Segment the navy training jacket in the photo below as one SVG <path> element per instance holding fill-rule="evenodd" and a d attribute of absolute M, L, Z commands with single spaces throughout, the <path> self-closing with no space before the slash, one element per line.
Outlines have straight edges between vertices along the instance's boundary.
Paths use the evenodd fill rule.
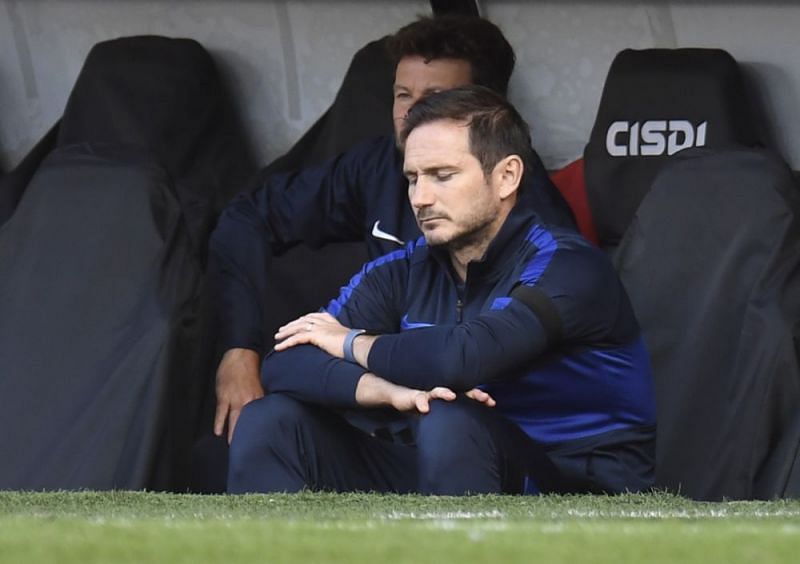
<path fill-rule="evenodd" d="M 422 237 L 365 265 L 327 310 L 347 326 L 382 335 L 373 345 L 368 361 L 371 372 L 398 384 L 425 390 L 441 384 L 461 392 L 480 385 L 498 401 L 496 409 L 536 440 L 552 445 L 623 429 L 655 425 L 655 412 L 650 364 L 629 300 L 607 256 L 571 230 L 544 227 L 530 210 L 518 204 L 507 219 L 482 261 L 469 264 L 466 284 L 456 282 L 445 250 L 428 247 Z M 356 407 L 355 390 L 359 377 L 366 372 L 361 366 L 332 357 L 314 346 L 301 346 L 266 357 L 261 375 L 268 391 L 290 394 L 300 400 L 340 408 Z"/>
<path fill-rule="evenodd" d="M 371 259 L 402 248 L 405 242 L 416 240 L 420 235 L 407 195 L 407 182 L 402 172 L 403 159 L 395 144 L 394 136 L 388 135 L 367 140 L 326 163 L 295 172 L 274 174 L 260 178 L 255 191 L 238 195 L 224 211 L 210 240 L 210 275 L 217 294 L 215 301 L 223 350 L 238 347 L 264 352 L 264 303 L 268 290 L 270 258 L 301 242 L 315 249 L 332 242 L 365 241 Z M 550 180 L 541 162 L 534 153 L 530 171 L 525 175 L 526 185 L 521 192 L 520 205 L 533 209 L 550 224 L 574 227 L 574 220 L 568 206 Z"/>

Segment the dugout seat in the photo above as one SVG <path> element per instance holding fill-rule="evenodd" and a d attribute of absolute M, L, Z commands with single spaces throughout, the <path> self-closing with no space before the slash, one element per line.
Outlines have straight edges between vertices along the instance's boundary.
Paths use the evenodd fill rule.
<path fill-rule="evenodd" d="M 19 201 L 8 203 L 8 219 L 0 228 L 0 394 L 6 399 L 1 421 L 7 431 L 0 436 L 0 489 L 186 489 L 190 446 L 197 427 L 203 383 L 203 264 L 207 237 L 216 213 L 255 168 L 210 55 L 196 41 L 147 36 L 116 39 L 94 45 L 75 84 L 60 123 L 33 154 L 17 178 Z"/>
<path fill-rule="evenodd" d="M 800 369 L 797 338 L 800 333 L 800 191 L 786 163 L 762 149 L 695 150 L 682 153 L 656 175 L 651 189 L 640 205 L 618 249 L 615 262 L 637 314 L 653 363 L 658 417 L 656 485 L 696 499 L 708 500 L 795 497 L 800 495 Z"/>
<path fill-rule="evenodd" d="M 611 65 L 591 137 L 584 154 L 586 202 L 601 246 L 611 253 L 630 296 L 652 356 L 658 416 L 657 455 L 657 486 L 698 499 L 747 499 L 797 495 L 799 469 L 796 461 L 800 432 L 797 358 L 793 340 L 800 301 L 800 282 L 795 274 L 798 253 L 797 188 L 784 162 L 762 149 L 759 113 L 747 99 L 744 81 L 737 63 L 724 51 L 713 49 L 650 49 L 622 51 Z"/>
<path fill-rule="evenodd" d="M 19 164 L 0 178 L 0 228 L 11 217 L 33 175 L 40 165 L 42 161 L 55 147 L 58 134 L 58 122 L 37 142 L 34 147 L 23 159 Z"/>
<path fill-rule="evenodd" d="M 591 135 L 583 156 L 584 176 L 578 175 L 579 161 L 554 176 L 554 181 L 571 204 L 582 232 L 591 240 L 596 239 L 603 248 L 612 252 L 623 236 L 632 217 L 659 171 L 684 150 L 694 147 L 717 149 L 762 146 L 753 108 L 746 96 L 743 77 L 737 62 L 726 52 L 718 49 L 665 49 L 623 50 L 615 58 L 609 70 Z"/>

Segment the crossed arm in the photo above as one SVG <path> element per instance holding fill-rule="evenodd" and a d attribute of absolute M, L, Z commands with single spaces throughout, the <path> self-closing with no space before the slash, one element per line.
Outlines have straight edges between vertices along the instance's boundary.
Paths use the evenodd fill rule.
<path fill-rule="evenodd" d="M 322 378 L 311 380 L 305 389 L 296 377 L 289 382 L 280 377 L 281 367 L 272 366 L 268 373 L 275 376 L 270 387 L 275 392 L 274 386 L 286 386 L 283 391 L 299 393 L 306 399 L 323 403 L 345 401 L 349 394 L 354 398 L 357 405 L 364 407 L 389 406 L 402 411 L 429 412 L 429 400 L 436 399 L 451 401 L 457 397 L 451 388 L 421 381 L 416 388 L 387 380 L 369 371 L 368 363 L 369 353 L 379 336 L 361 334 L 353 341 L 353 353 L 358 366 L 340 361 L 344 358 L 344 344 L 349 329 L 328 313 L 309 313 L 280 328 L 275 337 L 278 343 L 275 347 L 276 352 L 285 351 L 303 345 L 312 345 L 317 351 L 304 347 L 303 357 L 313 363 L 316 356 L 319 363 L 315 370 Z M 494 399 L 484 391 L 474 387 L 464 391 L 467 396 L 490 407 L 495 405 Z M 349 377 L 355 384 L 355 390 L 349 393 L 345 387 L 341 396 L 337 398 L 339 385 Z M 288 355 L 283 355 L 280 362 L 289 361 Z M 303 368 L 294 362 L 295 370 Z M 324 361 L 325 357 L 336 362 Z M 360 374 L 356 381 L 352 378 Z"/>
<path fill-rule="evenodd" d="M 350 329 L 342 325 L 337 319 L 327 312 L 318 312 L 305 315 L 279 328 L 275 336 L 276 341 L 275 350 L 282 351 L 301 344 L 311 344 L 323 350 L 335 358 L 344 358 L 344 345 L 346 337 Z M 369 353 L 378 336 L 362 334 L 353 341 L 353 353 L 358 364 L 368 370 L 367 362 Z"/>

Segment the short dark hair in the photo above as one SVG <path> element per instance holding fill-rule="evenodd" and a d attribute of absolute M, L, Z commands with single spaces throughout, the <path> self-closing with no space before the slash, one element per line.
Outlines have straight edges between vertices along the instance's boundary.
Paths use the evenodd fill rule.
<path fill-rule="evenodd" d="M 450 120 L 464 123 L 468 125 L 470 151 L 480 163 L 485 176 L 489 176 L 499 161 L 510 155 L 515 154 L 521 157 L 527 169 L 532 161 L 531 137 L 528 125 L 515 108 L 502 95 L 482 86 L 470 85 L 437 92 L 423 98 L 413 105 L 406 118 L 399 140 L 403 148 L 408 137 L 413 130 L 421 125 L 442 120 Z"/>
<path fill-rule="evenodd" d="M 428 61 L 439 59 L 452 59 L 465 60 L 470 63 L 472 83 L 484 86 L 506 96 L 509 82 L 515 63 L 515 55 L 513 49 L 499 28 L 488 20 L 476 16 L 454 15 L 444 15 L 433 17 L 421 17 L 416 21 L 403 27 L 388 39 L 387 47 L 391 56 L 395 63 L 408 56 L 419 56 Z"/>

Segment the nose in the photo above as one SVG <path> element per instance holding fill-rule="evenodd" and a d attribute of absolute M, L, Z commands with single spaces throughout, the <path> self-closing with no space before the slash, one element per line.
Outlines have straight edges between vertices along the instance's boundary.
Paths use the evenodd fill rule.
<path fill-rule="evenodd" d="M 410 187 L 410 202 L 413 208 L 418 209 L 433 205 L 435 198 L 434 191 L 430 183 L 426 180 L 424 176 L 417 177 L 416 184 Z"/>
<path fill-rule="evenodd" d="M 408 98 L 403 100 L 396 102 L 394 112 L 395 118 L 404 120 L 406 119 L 411 108 L 414 104 L 418 98 Z"/>

